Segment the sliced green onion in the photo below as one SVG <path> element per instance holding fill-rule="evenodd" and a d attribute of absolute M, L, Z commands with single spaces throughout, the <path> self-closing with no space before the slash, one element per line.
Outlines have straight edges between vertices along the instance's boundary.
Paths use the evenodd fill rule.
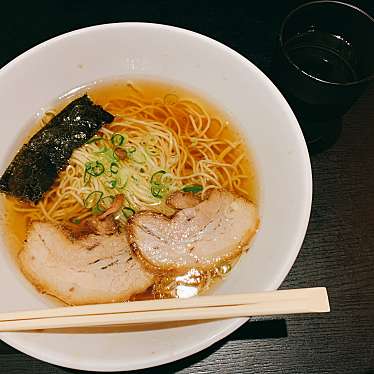
<path fill-rule="evenodd" d="M 113 134 L 111 138 L 111 143 L 115 146 L 121 146 L 125 141 L 125 137 L 120 134 L 116 133 L 117 134 Z"/>
<path fill-rule="evenodd" d="M 96 205 L 91 209 L 91 213 L 94 215 L 99 215 L 103 213 L 103 211 L 99 209 L 97 205 Z"/>
<path fill-rule="evenodd" d="M 94 136 L 93 138 L 89 139 L 86 143 L 86 144 L 90 144 L 98 141 L 104 140 L 104 138 L 102 137 Z"/>
<path fill-rule="evenodd" d="M 103 164 L 98 161 L 94 162 L 88 162 L 85 164 L 86 170 L 87 173 L 91 175 L 96 177 L 99 176 L 104 173 L 105 169 Z"/>
<path fill-rule="evenodd" d="M 110 170 L 112 174 L 117 174 L 119 169 L 119 167 L 117 163 L 113 162 L 112 162 L 110 166 Z"/>
<path fill-rule="evenodd" d="M 135 146 L 131 146 L 126 148 L 125 149 L 128 154 L 131 154 L 135 152 L 136 151 L 136 147 Z"/>
<path fill-rule="evenodd" d="M 151 192 L 153 196 L 158 198 L 162 198 L 162 193 L 163 188 L 161 186 L 153 185 L 151 187 Z"/>
<path fill-rule="evenodd" d="M 184 192 L 188 192 L 197 193 L 202 191 L 203 189 L 204 188 L 200 185 L 187 185 L 182 188 L 183 193 Z"/>
<path fill-rule="evenodd" d="M 97 209 L 101 211 L 102 212 L 107 210 L 113 203 L 115 199 L 114 196 L 109 195 L 101 199 L 100 200 L 97 205 Z"/>
<path fill-rule="evenodd" d="M 117 182 L 116 180 L 112 180 L 108 182 L 108 184 L 109 188 L 114 189 L 116 187 L 117 183 Z"/>
<path fill-rule="evenodd" d="M 122 210 L 123 215 L 127 218 L 131 217 L 134 213 L 135 215 L 135 210 L 129 207 L 124 207 Z"/>
<path fill-rule="evenodd" d="M 80 224 L 81 220 L 76 218 L 72 219 L 71 218 L 71 222 L 74 224 Z"/>
<path fill-rule="evenodd" d="M 160 170 L 156 172 L 151 176 L 151 178 L 150 183 L 154 185 L 161 185 L 161 180 L 163 175 L 167 173 L 166 172 L 165 170 Z"/>
<path fill-rule="evenodd" d="M 84 201 L 84 204 L 85 208 L 90 209 L 96 207 L 98 203 L 99 203 L 103 195 L 103 192 L 99 191 L 93 191 L 88 195 Z"/>
<path fill-rule="evenodd" d="M 115 162 L 120 160 L 120 158 L 117 154 L 116 152 L 118 148 L 117 148 L 113 150 L 112 155 L 113 159 Z"/>

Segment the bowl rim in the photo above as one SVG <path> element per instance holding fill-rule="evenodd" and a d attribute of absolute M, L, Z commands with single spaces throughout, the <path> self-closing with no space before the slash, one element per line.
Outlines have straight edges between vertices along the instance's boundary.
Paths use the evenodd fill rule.
<path fill-rule="evenodd" d="M 200 33 L 179 27 L 149 22 L 115 22 L 95 25 L 74 30 L 51 38 L 27 50 L 13 59 L 0 69 L 0 78 L 7 73 L 12 66 L 21 62 L 30 55 L 36 54 L 40 50 L 45 48 L 64 39 L 99 30 L 127 27 L 131 28 L 136 27 L 165 30 L 184 34 L 192 38 L 199 39 L 208 43 L 214 48 L 219 48 L 238 60 L 262 79 L 263 83 L 267 86 L 289 118 L 290 126 L 297 140 L 297 149 L 304 165 L 303 174 L 305 189 L 304 193 L 305 197 L 301 208 L 303 219 L 299 224 L 297 231 L 290 246 L 290 251 L 284 263 L 266 291 L 277 289 L 285 279 L 296 259 L 304 239 L 308 225 L 310 216 L 312 199 L 312 170 L 308 150 L 301 130 L 295 116 L 287 102 L 275 85 L 258 67 L 245 57 L 231 48 L 216 40 Z M 167 364 L 184 358 L 201 351 L 229 335 L 250 319 L 248 318 L 237 318 L 224 321 L 227 325 L 194 346 L 175 353 L 166 358 L 151 359 L 145 364 L 129 366 L 123 365 L 119 367 L 97 367 L 85 362 L 75 362 L 53 358 L 48 354 L 31 348 L 17 341 L 17 336 L 10 333 L 0 333 L 1 340 L 24 353 L 39 360 L 63 367 L 87 371 L 111 372 L 135 370 Z"/>

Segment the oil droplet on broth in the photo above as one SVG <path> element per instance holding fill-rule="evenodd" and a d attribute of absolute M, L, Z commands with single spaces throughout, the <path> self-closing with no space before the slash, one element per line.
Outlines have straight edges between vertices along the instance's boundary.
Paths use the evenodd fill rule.
<path fill-rule="evenodd" d="M 224 263 L 218 266 L 213 267 L 209 270 L 203 271 L 194 268 L 181 275 L 164 277 L 166 276 L 159 277 L 156 281 L 151 292 L 158 298 L 186 298 L 202 294 L 214 285 L 218 281 L 224 279 L 231 270 L 236 259 L 229 262 Z"/>

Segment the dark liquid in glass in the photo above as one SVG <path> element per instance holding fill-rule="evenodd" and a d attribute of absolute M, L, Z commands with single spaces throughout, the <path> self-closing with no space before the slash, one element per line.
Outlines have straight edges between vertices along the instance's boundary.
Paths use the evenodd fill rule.
<path fill-rule="evenodd" d="M 283 21 L 273 59 L 271 71 L 274 81 L 290 105 L 298 120 L 308 145 L 320 150 L 329 146 L 338 138 L 342 125 L 342 117 L 351 107 L 354 102 L 364 91 L 374 76 L 374 50 L 371 45 L 374 37 L 374 20 L 362 11 L 355 7 L 341 2 L 324 0 L 312 2 L 302 5 L 292 11 Z"/>
<path fill-rule="evenodd" d="M 331 100 L 331 90 L 340 90 L 339 85 L 356 81 L 362 77 L 362 73 L 358 69 L 357 58 L 353 46 L 341 36 L 316 30 L 312 27 L 306 31 L 299 33 L 289 39 L 284 45 L 284 52 L 297 67 L 310 77 L 305 76 L 305 82 L 294 86 L 293 76 L 285 75 L 281 68 L 286 65 L 275 65 L 280 67 L 276 74 L 282 92 L 290 104 L 302 126 L 303 133 L 309 144 L 319 141 L 322 136 L 326 136 L 329 131 L 335 134 L 340 131 L 341 121 L 334 122 L 351 104 L 346 102 L 343 97 L 338 99 Z M 335 83 L 337 87 L 330 87 L 328 92 L 323 85 L 328 84 L 320 81 Z"/>
<path fill-rule="evenodd" d="M 307 74 L 325 81 L 336 83 L 348 83 L 359 79 L 360 73 L 354 68 L 356 57 L 352 45 L 340 36 L 314 30 L 311 30 L 297 35 L 290 39 L 285 45 L 286 52 L 295 65 L 296 65 Z"/>

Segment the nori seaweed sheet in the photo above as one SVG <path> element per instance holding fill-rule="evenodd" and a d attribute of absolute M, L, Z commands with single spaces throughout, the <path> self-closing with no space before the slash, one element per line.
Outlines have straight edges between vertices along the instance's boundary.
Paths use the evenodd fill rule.
<path fill-rule="evenodd" d="M 69 104 L 30 139 L 28 143 L 23 145 L 0 179 L 0 191 L 5 193 L 34 203 L 38 202 L 53 184 L 60 171 L 66 167 L 73 151 L 85 143 L 105 124 L 113 122 L 114 116 L 98 105 L 94 104 L 88 96 L 84 95 Z"/>

